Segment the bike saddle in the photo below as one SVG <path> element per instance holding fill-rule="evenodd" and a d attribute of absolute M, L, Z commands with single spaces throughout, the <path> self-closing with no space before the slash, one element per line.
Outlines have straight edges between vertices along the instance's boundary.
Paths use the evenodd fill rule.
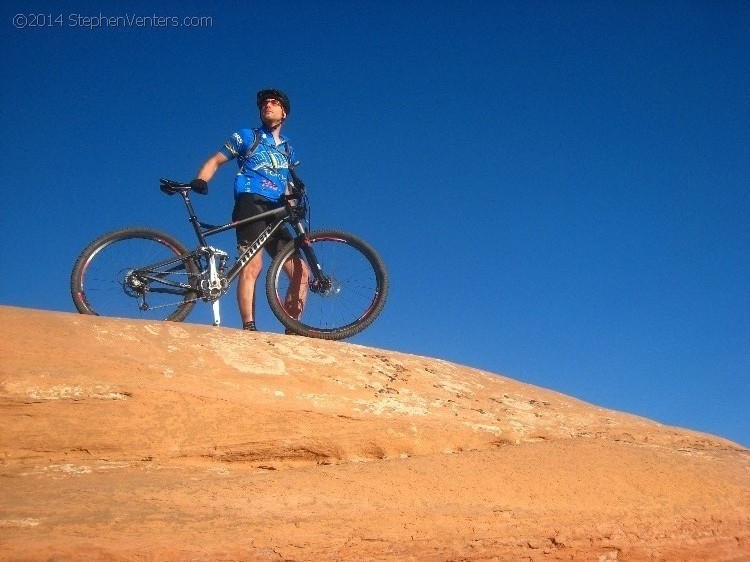
<path fill-rule="evenodd" d="M 162 178 L 160 181 L 160 190 L 169 195 L 173 195 L 179 191 L 185 191 L 191 187 L 189 183 L 178 182 L 178 181 Z"/>

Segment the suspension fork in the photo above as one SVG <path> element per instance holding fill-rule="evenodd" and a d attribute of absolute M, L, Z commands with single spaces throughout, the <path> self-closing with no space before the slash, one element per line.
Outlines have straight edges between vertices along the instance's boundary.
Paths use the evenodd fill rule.
<path fill-rule="evenodd" d="M 314 281 L 318 284 L 322 283 L 325 279 L 322 268 L 315 254 L 303 224 L 298 220 L 293 223 L 293 227 L 297 234 L 296 243 L 297 249 L 302 251 L 313 276 Z"/>

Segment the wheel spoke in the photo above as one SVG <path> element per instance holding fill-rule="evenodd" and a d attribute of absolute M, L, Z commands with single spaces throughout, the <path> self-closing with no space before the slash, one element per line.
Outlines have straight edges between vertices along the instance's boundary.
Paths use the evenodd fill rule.
<path fill-rule="evenodd" d="M 179 287 L 196 281 L 197 268 L 187 256 L 175 262 L 188 252 L 177 241 L 161 233 L 144 229 L 124 229 L 101 237 L 84 250 L 76 263 L 71 280 L 71 287 L 75 304 L 79 311 L 83 313 L 144 319 L 156 319 L 183 320 L 194 304 L 196 296 L 194 291 Z"/>
<path fill-rule="evenodd" d="M 328 282 L 319 284 L 311 281 L 303 314 L 298 322 L 288 316 L 281 305 L 288 291 L 296 291 L 284 272 L 283 264 L 293 258 L 293 246 L 287 246 L 274 261 L 269 272 L 267 291 L 272 308 L 282 322 L 306 335 L 331 339 L 339 339 L 351 336 L 369 325 L 379 313 L 383 306 L 387 290 L 387 277 L 384 266 L 374 250 L 356 237 L 336 231 L 322 231 L 308 235 L 310 246 Z"/>

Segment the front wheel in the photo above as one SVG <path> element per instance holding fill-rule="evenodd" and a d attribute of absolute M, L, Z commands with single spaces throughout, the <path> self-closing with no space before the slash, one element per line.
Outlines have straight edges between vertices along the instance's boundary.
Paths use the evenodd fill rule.
<path fill-rule="evenodd" d="M 292 241 L 279 252 L 269 267 L 266 285 L 266 291 L 270 306 L 277 318 L 291 331 L 305 336 L 333 340 L 348 338 L 369 326 L 381 312 L 385 304 L 388 288 L 388 278 L 384 263 L 376 251 L 363 240 L 351 234 L 335 230 L 322 230 L 309 233 L 306 237 Z M 322 275 L 314 275 L 319 266 Z"/>
<path fill-rule="evenodd" d="M 86 247 L 77 259 L 72 272 L 70 284 L 72 297 L 77 310 L 84 314 L 155 320 L 183 321 L 195 305 L 199 269 L 185 247 L 177 239 L 156 230 L 141 228 L 127 228 L 114 231 L 99 237 Z"/>

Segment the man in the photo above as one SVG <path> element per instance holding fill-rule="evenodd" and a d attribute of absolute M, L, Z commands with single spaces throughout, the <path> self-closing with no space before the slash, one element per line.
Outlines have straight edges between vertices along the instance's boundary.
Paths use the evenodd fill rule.
<path fill-rule="evenodd" d="M 288 97 L 277 88 L 258 91 L 256 99 L 262 125 L 259 129 L 242 129 L 232 134 L 221 149 L 204 163 L 191 185 L 197 192 L 205 194 L 211 179 L 219 167 L 228 161 L 236 158 L 239 168 L 234 184 L 234 205 L 232 220 L 239 221 L 283 205 L 289 182 L 289 166 L 294 160 L 294 153 L 287 138 L 281 135 L 281 127 L 291 111 Z M 255 331 L 255 285 L 262 268 L 262 253 L 258 253 L 240 272 L 237 289 L 238 303 L 244 329 Z M 286 263 L 285 269 L 290 278 L 290 284 L 284 306 L 291 317 L 299 319 L 305 302 L 309 272 L 303 261 L 297 256 Z M 240 226 L 236 230 L 238 248 L 241 255 L 271 223 L 263 220 Z M 272 259 L 292 237 L 286 228 L 281 228 L 268 242 L 265 247 Z"/>

